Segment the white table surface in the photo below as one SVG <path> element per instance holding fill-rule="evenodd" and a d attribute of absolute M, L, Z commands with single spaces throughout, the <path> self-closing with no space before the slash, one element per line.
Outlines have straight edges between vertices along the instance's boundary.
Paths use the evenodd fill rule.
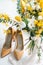
<path fill-rule="evenodd" d="M 15 15 L 18 15 L 16 11 L 17 11 L 16 8 L 16 3 L 18 2 L 13 2 L 10 0 L 0 0 L 0 13 L 6 13 L 7 14 L 13 19 Z M 0 65 L 11 65 L 11 63 L 10 63 L 8 58 L 10 57 L 10 54 L 7 56 L 3 58 L 1 58 L 1 52 L 3 44 L 4 44 L 5 36 L 3 33 L 3 29 L 7 28 L 3 25 L 1 23 L 0 25 Z M 30 57 L 29 58 L 25 57 L 27 60 L 26 59 L 26 64 L 24 65 L 32 65 L 30 64 L 35 65 L 43 65 L 43 54 L 42 52 L 41 61 L 40 63 L 37 63 L 37 59 L 36 61 L 37 57 L 36 54 L 34 54 Z M 27 34 L 25 37 L 28 36 Z M 25 53 L 26 55 L 26 52 Z M 16 64 L 15 63 L 15 65 L 16 65 Z"/>

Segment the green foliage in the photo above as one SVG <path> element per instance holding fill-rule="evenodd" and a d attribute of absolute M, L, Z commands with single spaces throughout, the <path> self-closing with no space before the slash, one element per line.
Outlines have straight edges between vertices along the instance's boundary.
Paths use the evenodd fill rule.
<path fill-rule="evenodd" d="M 0 22 L 2 22 L 2 19 L 0 19 Z"/>
<path fill-rule="evenodd" d="M 10 18 L 8 21 L 4 19 L 1 19 L 0 17 L 0 24 L 1 22 L 5 23 L 10 21 Z"/>
<path fill-rule="evenodd" d="M 34 10 L 32 11 L 36 13 L 33 14 L 37 20 L 38 17 L 38 13 L 40 13 L 36 10 Z"/>
<path fill-rule="evenodd" d="M 27 24 L 25 28 L 23 28 L 23 30 L 27 30 L 29 33 L 30 29 Z"/>
<path fill-rule="evenodd" d="M 6 22 L 5 21 L 4 19 L 0 19 L 0 23 L 2 22 Z"/>
<path fill-rule="evenodd" d="M 21 0 L 17 0 L 17 10 L 20 15 L 21 12 L 20 1 Z"/>
<path fill-rule="evenodd" d="M 43 30 L 41 34 L 43 37 Z"/>
<path fill-rule="evenodd" d="M 32 36 L 32 37 L 36 35 L 36 32 L 34 32 L 39 30 L 39 27 L 36 26 L 34 27 L 30 30 L 30 36 Z"/>
<path fill-rule="evenodd" d="M 24 21 L 27 26 L 29 21 L 25 18 L 23 18 L 23 22 Z"/>
<path fill-rule="evenodd" d="M 29 31 L 30 30 L 28 26 L 29 21 L 25 18 L 23 18 L 24 23 L 25 21 L 26 27 L 22 29 L 25 30 Z"/>
<path fill-rule="evenodd" d="M 41 54 L 40 50 L 41 48 L 39 46 L 38 50 L 38 54 L 37 52 L 39 59 L 40 61 Z"/>
<path fill-rule="evenodd" d="M 35 36 L 35 31 L 33 30 L 30 31 L 30 36 L 33 36 L 31 37 Z"/>
<path fill-rule="evenodd" d="M 29 43 L 28 48 L 30 48 L 30 51 L 33 51 L 35 46 L 35 44 L 34 40 L 31 40 L 30 45 Z"/>

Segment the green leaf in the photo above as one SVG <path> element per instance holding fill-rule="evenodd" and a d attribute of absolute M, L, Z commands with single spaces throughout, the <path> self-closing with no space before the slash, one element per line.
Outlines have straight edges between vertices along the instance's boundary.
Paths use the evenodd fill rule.
<path fill-rule="evenodd" d="M 0 21 L 1 22 L 2 22 L 1 18 Z"/>
<path fill-rule="evenodd" d="M 43 30 L 41 34 L 43 37 Z"/>
<path fill-rule="evenodd" d="M 33 30 L 30 31 L 30 36 L 33 36 L 31 37 L 35 36 L 35 31 Z"/>
<path fill-rule="evenodd" d="M 25 18 L 23 18 L 23 22 L 24 21 L 27 26 L 29 21 Z"/>

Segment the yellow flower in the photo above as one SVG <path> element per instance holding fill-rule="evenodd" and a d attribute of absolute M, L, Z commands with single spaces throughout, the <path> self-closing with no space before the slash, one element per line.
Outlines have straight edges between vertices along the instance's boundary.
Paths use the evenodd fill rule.
<path fill-rule="evenodd" d="M 43 20 L 38 20 L 40 21 L 35 20 L 34 22 L 35 26 L 36 24 L 37 26 L 42 28 L 43 26 Z"/>
<path fill-rule="evenodd" d="M 4 30 L 4 33 L 9 34 L 7 33 L 11 33 L 11 30 Z"/>
<path fill-rule="evenodd" d="M 37 37 L 41 36 L 40 35 L 43 30 L 43 29 L 39 29 L 39 30 L 35 32 Z"/>
<path fill-rule="evenodd" d="M 43 19 L 39 21 L 41 22 L 41 26 L 43 26 Z"/>
<path fill-rule="evenodd" d="M 31 12 L 32 8 L 29 4 L 29 6 L 27 6 L 27 10 L 30 10 Z"/>
<path fill-rule="evenodd" d="M 25 11 L 25 9 L 23 7 L 21 11 L 22 11 L 23 14 Z"/>
<path fill-rule="evenodd" d="M 7 33 L 6 29 L 5 31 L 4 29 L 4 33 Z"/>
<path fill-rule="evenodd" d="M 27 1 L 29 0 L 24 0 L 25 3 L 29 2 Z"/>
<path fill-rule="evenodd" d="M 39 16 L 43 16 L 43 11 L 41 12 L 39 12 Z"/>
<path fill-rule="evenodd" d="M 39 34 L 43 31 L 43 29 L 40 29 L 34 33 Z"/>
<path fill-rule="evenodd" d="M 42 25 L 43 27 L 43 23 L 42 21 Z"/>
<path fill-rule="evenodd" d="M 15 16 L 15 19 L 19 22 L 23 21 L 22 20 L 20 16 Z"/>
<path fill-rule="evenodd" d="M 40 2 L 40 0 L 37 0 L 37 2 Z"/>
<path fill-rule="evenodd" d="M 43 29 L 40 29 L 39 32 L 40 34 L 43 30 Z"/>
<path fill-rule="evenodd" d="M 37 19 L 36 21 L 35 19 L 34 24 L 37 25 L 38 23 Z"/>
<path fill-rule="evenodd" d="M 43 10 L 43 0 L 40 0 L 40 5 Z"/>
<path fill-rule="evenodd" d="M 0 18 L 3 18 L 7 21 L 10 19 L 8 15 L 4 14 L 0 14 Z"/>
<path fill-rule="evenodd" d="M 7 30 L 7 33 L 11 33 L 11 30 Z"/>
<path fill-rule="evenodd" d="M 43 29 L 39 29 L 39 31 L 37 32 L 41 33 Z"/>
<path fill-rule="evenodd" d="M 37 25 L 37 26 L 42 27 L 43 25 L 43 20 L 40 20 Z"/>
<path fill-rule="evenodd" d="M 20 0 L 21 12 L 24 13 L 25 12 L 26 4 L 24 0 Z"/>
<path fill-rule="evenodd" d="M 37 26 L 40 27 L 42 26 L 42 23 L 40 22 L 38 22 Z"/>
<path fill-rule="evenodd" d="M 0 14 L 0 18 L 4 17 L 3 16 L 3 14 Z"/>
<path fill-rule="evenodd" d="M 8 15 L 4 14 L 4 19 L 7 21 L 10 19 Z"/>
<path fill-rule="evenodd" d="M 40 35 L 41 34 L 37 34 L 36 37 L 39 37 Z"/>
<path fill-rule="evenodd" d="M 42 9 L 43 9 L 43 0 L 37 0 L 37 1 Z"/>
<path fill-rule="evenodd" d="M 25 7 L 26 3 L 22 0 L 20 2 L 22 8 L 25 9 Z"/>

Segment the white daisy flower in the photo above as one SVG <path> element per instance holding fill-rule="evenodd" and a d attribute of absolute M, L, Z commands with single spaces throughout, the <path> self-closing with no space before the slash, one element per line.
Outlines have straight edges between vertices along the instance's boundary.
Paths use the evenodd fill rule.
<path fill-rule="evenodd" d="M 34 19 L 30 19 L 28 25 L 28 26 L 31 30 L 34 26 Z"/>
<path fill-rule="evenodd" d="M 43 17 L 42 16 L 38 16 L 38 20 L 39 20 L 43 19 Z"/>
<path fill-rule="evenodd" d="M 37 11 L 38 9 L 39 11 L 40 7 L 37 3 L 36 8 Z"/>
<path fill-rule="evenodd" d="M 36 6 L 34 5 L 32 5 L 32 9 L 35 10 Z"/>

